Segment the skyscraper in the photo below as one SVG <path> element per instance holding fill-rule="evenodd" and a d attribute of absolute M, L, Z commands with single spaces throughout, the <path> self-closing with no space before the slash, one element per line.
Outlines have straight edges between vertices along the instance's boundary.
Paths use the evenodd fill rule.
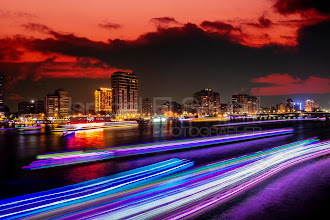
<path fill-rule="evenodd" d="M 59 89 L 55 91 L 55 95 L 59 96 L 58 97 L 58 99 L 59 105 L 58 103 L 59 111 L 59 116 L 64 117 L 69 115 L 69 92 L 64 90 L 65 89 Z"/>
<path fill-rule="evenodd" d="M 59 103 L 58 96 L 53 94 L 47 94 L 45 98 L 45 112 L 48 118 L 49 117 L 55 117 L 59 116 Z"/>
<path fill-rule="evenodd" d="M 111 82 L 113 97 L 113 112 L 118 115 L 132 114 L 136 114 L 138 111 L 138 79 L 136 75 L 137 74 L 126 72 L 114 72 L 111 76 Z"/>
<path fill-rule="evenodd" d="M 95 98 L 95 112 L 98 113 L 102 112 L 103 113 L 111 113 L 112 109 L 112 89 L 110 88 L 102 88 L 95 90 L 94 94 Z"/>
<path fill-rule="evenodd" d="M 69 115 L 69 93 L 63 89 L 59 89 L 55 91 L 55 94 L 48 94 L 45 98 L 45 112 L 48 117 L 64 117 Z"/>
<path fill-rule="evenodd" d="M 293 110 L 293 101 L 290 97 L 288 100 L 287 98 L 287 105 L 286 103 L 287 112 L 292 112 Z"/>

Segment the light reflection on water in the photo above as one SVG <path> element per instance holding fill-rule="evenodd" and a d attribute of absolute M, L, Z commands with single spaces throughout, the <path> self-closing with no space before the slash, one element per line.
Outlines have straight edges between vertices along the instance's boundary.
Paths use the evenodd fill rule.
<path fill-rule="evenodd" d="M 82 149 L 94 147 L 103 147 L 105 146 L 104 135 L 104 129 L 93 129 L 91 130 L 77 131 L 73 134 L 65 137 L 67 141 L 66 145 L 68 150 Z"/>

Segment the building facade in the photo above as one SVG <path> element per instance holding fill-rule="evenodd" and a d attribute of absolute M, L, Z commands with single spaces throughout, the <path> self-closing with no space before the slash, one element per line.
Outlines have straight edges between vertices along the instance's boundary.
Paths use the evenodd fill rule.
<path fill-rule="evenodd" d="M 18 113 L 19 115 L 26 114 L 37 114 L 44 113 L 45 108 L 44 107 L 44 101 L 32 101 L 30 102 L 19 102 L 18 105 Z"/>
<path fill-rule="evenodd" d="M 305 111 L 308 112 L 315 112 L 320 111 L 320 107 L 317 101 L 311 100 L 306 100 L 305 103 Z"/>
<path fill-rule="evenodd" d="M 141 114 L 145 116 L 149 116 L 153 115 L 154 111 L 153 113 L 153 107 L 152 100 L 151 100 L 148 98 L 144 99 L 143 98 L 141 105 Z"/>
<path fill-rule="evenodd" d="M 58 101 L 59 113 L 58 113 L 60 117 L 64 117 L 69 115 L 69 92 L 62 89 L 59 89 L 55 91 L 55 95 L 59 96 L 58 97 Z"/>
<path fill-rule="evenodd" d="M 136 114 L 138 111 L 138 79 L 136 75 L 137 74 L 126 72 L 114 72 L 111 76 L 111 86 L 113 94 L 113 107 L 112 111 L 117 115 L 121 115 Z"/>
<path fill-rule="evenodd" d="M 238 114 L 247 114 L 245 113 L 252 114 L 258 114 L 260 111 L 260 103 L 259 98 L 258 98 L 254 96 L 250 96 L 246 94 L 240 94 L 236 95 L 233 95 L 232 97 L 233 113 Z"/>
<path fill-rule="evenodd" d="M 206 88 L 196 93 L 193 96 L 196 101 L 198 105 L 197 114 L 203 116 L 211 116 L 220 114 L 220 94 L 217 92 L 212 91 L 212 89 Z"/>
<path fill-rule="evenodd" d="M 59 105 L 58 96 L 53 94 L 47 94 L 45 98 L 45 112 L 47 117 L 58 117 L 59 115 Z"/>
<path fill-rule="evenodd" d="M 59 89 L 55 91 L 55 94 L 50 94 L 46 95 L 44 104 L 45 106 L 45 112 L 48 118 L 49 117 L 65 117 L 69 116 L 69 92 L 63 89 Z"/>
<path fill-rule="evenodd" d="M 112 89 L 110 88 L 102 88 L 95 90 L 94 94 L 95 100 L 95 113 L 97 113 L 108 114 L 112 112 Z"/>

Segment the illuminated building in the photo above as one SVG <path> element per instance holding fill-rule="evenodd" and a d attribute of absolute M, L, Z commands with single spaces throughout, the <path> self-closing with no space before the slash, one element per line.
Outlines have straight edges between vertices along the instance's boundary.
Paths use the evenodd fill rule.
<path fill-rule="evenodd" d="M 293 103 L 293 110 L 296 111 L 301 111 L 302 109 L 302 103 Z"/>
<path fill-rule="evenodd" d="M 26 114 L 35 114 L 44 113 L 44 102 L 42 101 L 33 101 L 29 102 L 19 102 L 18 105 L 18 111 L 19 115 Z"/>
<path fill-rule="evenodd" d="M 292 112 L 293 108 L 293 101 L 290 97 L 288 100 L 287 98 L 287 105 L 286 103 L 287 112 Z"/>
<path fill-rule="evenodd" d="M 101 88 L 97 90 L 96 89 L 94 93 L 95 99 L 95 113 L 100 113 L 100 112 L 105 114 L 107 113 L 111 113 L 112 109 L 112 89 L 110 88 Z"/>
<path fill-rule="evenodd" d="M 194 94 L 194 99 L 197 101 L 198 107 L 197 111 L 198 115 L 205 116 L 209 116 L 216 115 L 220 114 L 220 94 L 217 92 L 212 91 L 212 89 L 206 88 L 202 90 L 201 91 Z"/>
<path fill-rule="evenodd" d="M 248 101 L 248 113 L 253 114 L 258 114 L 260 111 L 260 103 L 258 98 L 254 96 L 249 96 Z"/>
<path fill-rule="evenodd" d="M 141 113 L 144 115 L 149 116 L 153 114 L 153 108 L 152 101 L 148 98 L 142 100 Z"/>
<path fill-rule="evenodd" d="M 174 101 L 170 102 L 171 101 L 168 101 L 163 104 L 159 106 L 158 110 L 158 114 L 167 114 L 169 116 L 173 116 L 173 114 L 181 114 L 182 112 L 182 108 L 181 104 L 178 103 Z"/>
<path fill-rule="evenodd" d="M 230 114 L 231 112 L 231 104 L 229 103 L 221 103 L 220 108 L 221 115 L 222 114 Z"/>
<path fill-rule="evenodd" d="M 306 112 L 310 112 L 319 111 L 320 109 L 320 107 L 317 101 L 311 100 L 306 100 L 305 103 L 305 110 Z"/>
<path fill-rule="evenodd" d="M 3 73 L 0 72 L 0 106 L 3 106 L 4 105 L 3 98 Z"/>
<path fill-rule="evenodd" d="M 232 97 L 233 113 L 240 114 L 246 113 L 255 114 L 259 113 L 260 109 L 260 103 L 259 98 L 258 98 L 254 96 L 250 96 L 246 94 L 239 94 L 237 95 L 233 95 Z"/>
<path fill-rule="evenodd" d="M 45 112 L 48 118 L 49 117 L 55 117 L 59 116 L 59 100 L 57 95 L 52 94 L 48 94 L 45 98 Z"/>
<path fill-rule="evenodd" d="M 277 111 L 279 113 L 284 113 L 286 111 L 286 107 L 285 104 L 281 103 L 276 105 Z"/>
<path fill-rule="evenodd" d="M 138 111 L 138 79 L 136 75 L 137 74 L 125 72 L 114 72 L 111 76 L 111 84 L 113 96 L 113 106 L 112 110 L 115 114 L 119 115 L 132 114 L 136 114 Z"/>
<path fill-rule="evenodd" d="M 59 116 L 64 117 L 69 115 L 69 95 L 68 91 L 66 91 L 62 89 L 59 89 L 55 91 L 55 93 L 58 97 Z"/>
<path fill-rule="evenodd" d="M 191 114 L 196 115 L 198 110 L 199 106 L 196 102 L 190 102 L 188 103 L 184 103 L 184 110 L 187 114 Z"/>

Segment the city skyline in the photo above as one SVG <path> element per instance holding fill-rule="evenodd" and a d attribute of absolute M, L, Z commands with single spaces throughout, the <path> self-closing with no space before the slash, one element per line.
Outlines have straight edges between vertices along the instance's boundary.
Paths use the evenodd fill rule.
<path fill-rule="evenodd" d="M 17 106 L 17 101 L 27 101 L 31 98 L 40 100 L 40 94 L 46 93 L 48 89 L 66 88 L 74 101 L 90 102 L 95 98 L 89 91 L 101 87 L 107 87 L 111 73 L 117 71 L 133 72 L 139 75 L 140 83 L 139 93 L 141 97 L 161 96 L 172 97 L 177 101 L 203 88 L 214 88 L 229 102 L 232 94 L 246 93 L 260 97 L 265 106 L 280 102 L 290 97 L 301 102 L 307 99 L 318 100 L 322 106 L 329 109 L 329 76 L 328 49 L 329 9 L 325 3 L 319 2 L 291 1 L 281 0 L 245 1 L 239 0 L 229 3 L 225 1 L 200 1 L 175 3 L 170 1 L 155 3 L 148 1 L 137 3 L 106 1 L 100 1 L 91 8 L 84 3 L 75 8 L 66 8 L 64 0 L 54 3 L 42 4 L 37 0 L 27 3 L 23 1 L 6 2 L 0 12 L 2 32 L 0 36 L 0 69 L 7 77 L 5 99 L 10 108 Z M 146 6 L 136 19 L 132 19 L 136 13 L 137 4 Z M 120 16 L 123 11 L 130 12 L 130 16 Z M 61 19 L 56 15 L 61 11 Z"/>

